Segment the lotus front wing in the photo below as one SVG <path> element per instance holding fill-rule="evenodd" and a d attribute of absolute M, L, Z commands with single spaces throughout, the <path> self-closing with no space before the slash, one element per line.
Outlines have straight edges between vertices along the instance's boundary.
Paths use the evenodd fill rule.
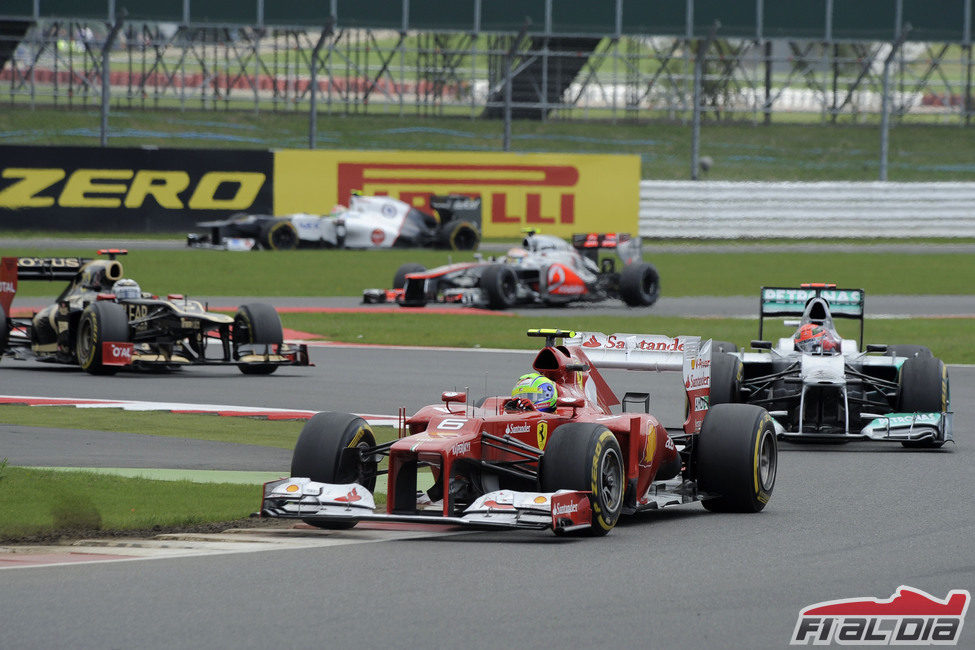
<path fill-rule="evenodd" d="M 588 492 L 563 490 L 552 493 L 520 492 L 501 490 L 488 493 L 478 498 L 458 516 L 444 516 L 440 506 L 407 513 L 377 513 L 373 494 L 361 484 L 332 484 L 316 482 L 308 478 L 289 478 L 265 483 L 260 516 L 268 517 L 301 519 L 313 524 L 339 524 L 364 520 L 443 524 L 480 528 L 552 529 L 557 532 L 568 532 L 590 527 L 591 507 Z"/>

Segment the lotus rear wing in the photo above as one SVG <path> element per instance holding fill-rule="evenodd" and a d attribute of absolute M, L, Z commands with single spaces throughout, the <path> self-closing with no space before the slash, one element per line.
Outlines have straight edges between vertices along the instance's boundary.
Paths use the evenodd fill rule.
<path fill-rule="evenodd" d="M 18 280 L 72 280 L 81 269 L 91 259 L 76 257 L 28 257 L 4 257 L 0 263 L 0 303 L 3 307 L 5 314 L 9 314 L 12 301 L 17 289 Z"/>
<path fill-rule="evenodd" d="M 711 339 L 702 341 L 698 336 L 677 336 L 617 333 L 608 335 L 598 332 L 572 332 L 573 336 L 564 338 L 564 344 L 578 356 L 586 360 L 597 369 L 604 368 L 663 372 L 668 371 L 678 371 L 682 372 L 688 407 L 688 414 L 683 426 L 685 433 L 699 432 L 709 406 L 711 369 Z"/>
<path fill-rule="evenodd" d="M 863 340 L 865 294 L 863 289 L 851 289 L 837 288 L 835 284 L 823 283 L 809 283 L 794 287 L 761 287 L 760 299 L 759 340 L 763 339 L 764 320 L 770 317 L 793 316 L 802 316 L 809 301 L 814 298 L 822 298 L 828 303 L 830 315 L 835 318 L 860 320 L 860 334 L 859 341 Z"/>

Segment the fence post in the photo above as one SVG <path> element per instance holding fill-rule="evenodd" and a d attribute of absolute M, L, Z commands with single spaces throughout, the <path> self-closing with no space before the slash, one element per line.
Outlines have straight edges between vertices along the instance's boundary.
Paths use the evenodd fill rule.
<path fill-rule="evenodd" d="M 330 15 L 311 54 L 310 87 L 309 139 L 309 149 L 316 149 L 317 131 L 317 93 L 318 89 L 317 78 L 318 58 L 322 47 L 326 39 L 333 33 L 334 25 L 336 20 L 334 15 Z"/>
<path fill-rule="evenodd" d="M 108 117 L 110 105 L 110 58 L 111 50 L 124 22 L 127 12 L 124 6 L 116 15 L 116 19 L 107 36 L 101 53 L 102 75 L 101 112 L 100 147 L 107 147 L 108 141 Z"/>
<path fill-rule="evenodd" d="M 704 68 L 704 55 L 714 41 L 717 30 L 721 27 L 721 23 L 715 20 L 708 32 L 707 38 L 699 44 L 695 59 L 694 78 L 693 107 L 692 137 L 691 180 L 698 180 L 699 166 L 700 132 L 701 110 L 702 79 Z"/>
<path fill-rule="evenodd" d="M 905 41 L 908 33 L 913 29 L 910 23 L 904 24 L 898 37 L 893 44 L 890 52 L 884 61 L 883 74 L 882 101 L 881 126 L 881 148 L 879 180 L 884 181 L 888 179 L 889 124 L 890 102 L 889 73 L 890 65 L 898 51 Z"/>

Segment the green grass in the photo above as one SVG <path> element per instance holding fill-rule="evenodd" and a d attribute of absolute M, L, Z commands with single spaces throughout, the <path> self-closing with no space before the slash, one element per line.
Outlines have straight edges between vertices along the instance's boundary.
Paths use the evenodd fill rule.
<path fill-rule="evenodd" d="M 304 422 L 299 420 L 269 420 L 258 418 L 155 412 L 122 411 L 118 409 L 84 409 L 84 417 L 79 417 L 79 410 L 73 407 L 44 407 L 13 405 L 1 405 L 0 410 L 0 423 L 11 425 L 133 433 L 160 436 L 254 445 L 287 449 L 293 448 Z"/>
<path fill-rule="evenodd" d="M 289 449 L 293 449 L 305 420 L 271 420 L 254 417 L 234 417 L 204 414 L 179 414 L 160 412 L 123 411 L 119 409 L 85 409 L 83 419 L 75 407 L 0 405 L 0 423 L 10 425 L 132 433 Z M 396 438 L 396 431 L 391 427 L 373 427 L 378 442 L 384 442 Z"/>
<path fill-rule="evenodd" d="M 711 156 L 715 163 L 707 178 L 718 180 L 874 180 L 878 179 L 880 138 L 877 125 L 776 124 L 764 125 L 704 123 L 701 133 L 701 154 Z M 308 143 L 307 114 L 242 111 L 114 111 L 110 115 L 109 146 L 145 146 L 207 148 L 306 148 Z M 641 155 L 643 179 L 688 179 L 692 128 L 688 124 L 661 122 L 654 123 L 563 121 L 555 119 L 546 122 L 518 121 L 512 126 L 512 152 L 625 153 Z M 503 122 L 462 117 L 404 117 L 373 115 L 344 116 L 321 114 L 318 123 L 318 149 L 396 149 L 422 151 L 502 151 Z M 891 181 L 931 181 L 970 180 L 975 169 L 969 152 L 975 149 L 975 130 L 957 126 L 902 124 L 894 126 L 890 136 L 889 177 Z M 94 110 L 0 110 L 0 142 L 6 144 L 98 146 L 101 114 Z"/>
<path fill-rule="evenodd" d="M 181 249 L 137 251 L 122 259 L 128 277 L 136 278 L 144 289 L 162 295 L 169 293 L 212 296 L 360 296 L 364 288 L 390 288 L 394 271 L 405 262 L 417 262 L 432 267 L 449 261 L 471 261 L 470 253 L 449 254 L 440 251 L 416 250 L 356 251 L 231 252 Z M 761 285 L 797 286 L 801 282 L 822 281 L 864 289 L 868 295 L 877 294 L 972 294 L 970 278 L 975 277 L 975 256 L 969 254 L 815 253 L 696 253 L 691 249 L 686 253 L 657 253 L 644 255 L 660 271 L 662 296 L 757 296 Z M 60 282 L 20 282 L 17 293 L 22 296 L 54 296 L 65 286 Z M 94 256 L 93 249 L 24 248 L 4 250 L 4 255 L 73 255 Z"/>
<path fill-rule="evenodd" d="M 99 531 L 150 530 L 156 527 L 167 528 L 242 519 L 256 510 L 260 501 L 260 487 L 229 484 L 201 484 L 184 481 L 158 481 L 111 476 L 90 472 L 63 472 L 6 467 L 0 480 L 0 541 L 14 541 L 25 537 L 55 533 L 89 533 Z"/>

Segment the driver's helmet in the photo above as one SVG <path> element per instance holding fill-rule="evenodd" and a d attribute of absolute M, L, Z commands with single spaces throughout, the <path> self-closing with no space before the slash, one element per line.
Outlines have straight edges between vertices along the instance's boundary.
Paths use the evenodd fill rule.
<path fill-rule="evenodd" d="M 557 399 L 557 389 L 555 383 L 551 380 L 536 372 L 532 372 L 521 376 L 512 390 L 512 398 L 525 398 L 531 401 L 539 411 L 554 411 Z"/>
<path fill-rule="evenodd" d="M 813 323 L 806 323 L 800 327 L 794 336 L 795 347 L 798 351 L 809 354 L 837 354 L 840 349 L 840 342 L 837 336 L 827 327 Z"/>
<path fill-rule="evenodd" d="M 520 262 L 525 259 L 528 255 L 528 251 L 524 248 L 519 247 L 515 247 L 508 250 L 506 258 L 509 263 L 516 263 Z"/>
<path fill-rule="evenodd" d="M 115 282 L 112 290 L 117 301 L 135 299 L 141 298 L 141 289 L 137 282 L 131 279 L 123 278 Z"/>

